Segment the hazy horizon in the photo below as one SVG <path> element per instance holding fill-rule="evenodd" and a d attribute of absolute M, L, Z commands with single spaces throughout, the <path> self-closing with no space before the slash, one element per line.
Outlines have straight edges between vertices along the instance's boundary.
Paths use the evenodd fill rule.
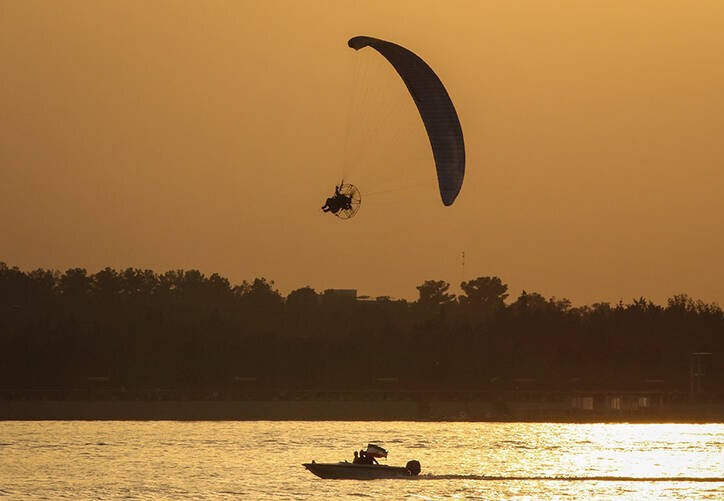
<path fill-rule="evenodd" d="M 355 288 L 363 295 L 416 298 L 416 286 L 431 278 L 457 284 L 479 276 L 500 276 L 514 298 L 521 290 L 570 299 L 576 305 L 646 297 L 659 304 L 679 292 L 707 302 L 723 302 L 724 122 L 724 30 L 720 30 L 724 4 L 640 1 L 599 4 L 576 2 L 299 2 L 89 2 L 0 2 L 0 116 L 0 260 L 24 270 L 82 267 L 93 273 L 103 268 L 191 269 L 220 274 L 236 283 L 264 276 L 284 293 L 308 285 L 316 289 Z M 458 111 L 466 143 L 467 171 L 460 196 L 452 207 L 444 208 L 436 191 L 433 160 L 422 123 L 402 82 L 371 48 L 355 52 L 345 42 L 354 35 L 370 35 L 399 43 L 423 57 L 442 79 Z M 341 221 L 319 210 L 341 176 L 362 190 L 362 208 L 353 220 Z"/>

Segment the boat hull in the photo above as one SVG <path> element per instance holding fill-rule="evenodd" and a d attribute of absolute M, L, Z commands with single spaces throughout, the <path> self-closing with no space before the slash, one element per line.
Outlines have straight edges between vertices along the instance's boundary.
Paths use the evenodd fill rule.
<path fill-rule="evenodd" d="M 413 474 L 405 467 L 400 467 L 384 465 L 355 464 L 347 462 L 331 463 L 313 463 L 304 463 L 303 466 L 318 477 L 325 479 L 376 479 L 410 477 Z"/>

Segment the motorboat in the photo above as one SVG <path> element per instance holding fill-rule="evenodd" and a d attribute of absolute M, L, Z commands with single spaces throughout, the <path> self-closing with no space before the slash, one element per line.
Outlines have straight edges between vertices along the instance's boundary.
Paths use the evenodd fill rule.
<path fill-rule="evenodd" d="M 303 463 L 303 466 L 317 476 L 324 479 L 377 479 L 410 477 L 418 475 L 421 469 L 419 462 L 415 460 L 409 461 L 405 467 L 384 465 L 378 464 L 375 458 L 386 458 L 388 454 L 386 450 L 378 445 L 369 443 L 366 450 L 354 451 L 355 460 L 351 463 L 346 461 L 335 463 L 318 463 L 314 461 L 310 463 Z"/>
<path fill-rule="evenodd" d="M 336 463 L 317 463 L 314 461 L 302 464 L 305 468 L 317 476 L 324 479 L 379 479 L 409 477 L 415 476 L 420 473 L 420 462 L 413 460 L 407 463 L 405 467 L 374 464 L 358 464 L 345 461 Z"/>

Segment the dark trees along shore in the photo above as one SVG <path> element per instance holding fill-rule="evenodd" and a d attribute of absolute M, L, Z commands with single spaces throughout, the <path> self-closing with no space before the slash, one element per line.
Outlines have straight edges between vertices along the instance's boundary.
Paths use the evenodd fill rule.
<path fill-rule="evenodd" d="M 263 277 L 236 286 L 217 274 L 207 276 L 195 270 L 177 270 L 159 274 L 148 270 L 107 268 L 91 275 L 83 269 L 22 271 L 0 263 L 0 389 L 77 388 L 98 382 L 129 391 L 152 388 L 226 391 L 235 388 L 363 390 L 391 384 L 402 390 L 506 390 L 523 384 L 552 391 L 578 389 L 641 388 L 652 384 L 665 391 L 689 391 L 691 353 L 706 352 L 706 377 L 702 382 L 706 391 L 720 393 L 724 386 L 724 316 L 719 306 L 696 301 L 684 294 L 671 297 L 663 307 L 641 297 L 626 304 L 599 303 L 575 308 L 567 299 L 546 298 L 535 292 L 524 292 L 514 299 L 508 297 L 508 287 L 498 277 L 480 277 L 460 284 L 463 294 L 456 298 L 445 281 L 428 280 L 418 286 L 419 299 L 414 302 L 386 298 L 368 299 L 333 291 L 318 292 L 306 286 L 284 297 Z"/>

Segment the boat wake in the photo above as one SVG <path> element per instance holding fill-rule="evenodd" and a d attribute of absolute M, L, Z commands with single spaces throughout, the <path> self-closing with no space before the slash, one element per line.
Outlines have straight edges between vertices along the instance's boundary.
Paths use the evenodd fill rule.
<path fill-rule="evenodd" d="M 724 483 L 724 477 L 645 477 L 623 476 L 498 476 L 476 475 L 465 475 L 445 474 L 441 475 L 433 474 L 421 474 L 414 477 L 408 477 L 409 479 L 420 480 L 469 480 L 492 481 L 550 481 L 573 482 L 587 481 L 608 482 L 697 482 Z"/>

